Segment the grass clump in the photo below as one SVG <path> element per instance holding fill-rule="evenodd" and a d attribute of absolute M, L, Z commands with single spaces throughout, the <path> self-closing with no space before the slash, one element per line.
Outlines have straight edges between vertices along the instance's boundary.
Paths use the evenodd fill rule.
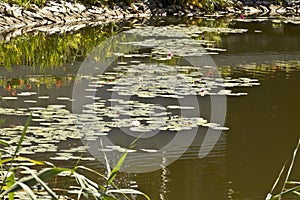
<path fill-rule="evenodd" d="M 54 200 L 65 199 L 73 199 L 72 197 L 76 195 L 78 199 L 113 200 L 117 200 L 120 195 L 124 197 L 123 199 L 131 200 L 126 194 L 143 195 L 147 200 L 151 200 L 146 194 L 134 189 L 121 189 L 117 187 L 114 181 L 127 155 L 127 151 L 122 155 L 116 165 L 112 169 L 109 165 L 107 159 L 106 166 L 107 170 L 106 174 L 102 174 L 92 169 L 82 166 L 77 165 L 73 168 L 62 168 L 54 166 L 52 163 L 46 162 L 42 162 L 20 156 L 19 154 L 26 131 L 31 119 L 31 115 L 27 120 L 16 147 L 13 153 L 8 152 L 5 148 L 0 148 L 0 199 L 14 200 L 16 198 L 21 199 L 28 198 L 35 200 L 39 197 L 44 199 L 49 197 Z M 48 186 L 48 181 L 60 175 L 64 176 L 61 178 L 74 179 L 78 185 L 68 188 L 55 188 L 55 190 Z M 24 161 L 43 167 L 37 172 L 28 167 L 24 166 L 19 162 Z M 35 188 L 38 184 L 43 190 L 43 194 Z M 0 144 L 3 146 L 10 146 L 4 141 L 0 140 Z M 94 178 L 93 180 L 84 175 L 87 174 L 93 174 Z M 20 172 L 26 172 L 27 175 L 20 177 Z M 102 183 L 98 183 L 100 179 L 104 181 Z M 59 194 L 54 191 L 59 191 Z M 4 120 L 1 121 L 3 124 Z"/>
<path fill-rule="evenodd" d="M 281 200 L 287 198 L 287 199 L 291 199 L 292 197 L 289 195 L 293 195 L 297 197 L 298 199 L 300 196 L 300 182 L 298 181 L 290 181 L 289 179 L 294 166 L 295 161 L 298 150 L 300 146 L 300 139 L 299 137 L 298 143 L 296 147 L 293 152 L 293 155 L 290 164 L 286 173 L 286 175 L 283 179 L 283 184 L 281 188 L 279 193 L 275 195 L 273 195 L 273 193 L 276 187 L 279 185 L 280 179 L 282 179 L 283 173 L 285 170 L 287 161 L 286 163 L 285 163 L 280 172 L 270 192 L 268 193 L 266 198 L 264 199 L 267 200 Z"/>

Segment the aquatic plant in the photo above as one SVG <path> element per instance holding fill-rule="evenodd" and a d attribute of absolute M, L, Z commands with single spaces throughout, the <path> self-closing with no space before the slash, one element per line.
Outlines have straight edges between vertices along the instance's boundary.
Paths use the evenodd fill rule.
<path fill-rule="evenodd" d="M 294 149 L 292 158 L 284 179 L 283 184 L 279 193 L 279 194 L 274 195 L 271 193 L 273 193 L 281 178 L 286 167 L 287 162 L 284 164 L 272 188 L 270 192 L 268 193 L 266 198 L 264 199 L 267 200 L 280 200 L 285 197 L 289 197 L 290 194 L 292 194 L 296 196 L 296 197 L 300 197 L 300 182 L 298 181 L 289 181 L 290 176 L 291 172 L 293 169 L 297 153 L 300 146 L 300 139 L 299 137 L 298 143 L 295 149 Z"/>
<path fill-rule="evenodd" d="M 82 166 L 77 165 L 73 168 L 65 168 L 55 167 L 52 163 L 46 162 L 42 162 L 20 156 L 19 153 L 22 147 L 22 143 L 25 137 L 27 129 L 31 120 L 31 116 L 29 116 L 19 139 L 16 147 L 12 153 L 2 148 L 0 149 L 1 155 L 0 166 L 1 164 L 0 177 L 0 199 L 8 198 L 10 200 L 17 198 L 24 199 L 26 196 L 34 200 L 39 196 L 43 198 L 49 198 L 57 200 L 60 199 L 66 199 L 75 194 L 77 195 L 77 199 L 82 199 L 117 200 L 116 194 L 123 195 L 124 198 L 129 199 L 126 194 L 142 195 L 149 200 L 151 199 L 145 194 L 135 189 L 125 189 L 119 188 L 115 185 L 114 181 L 125 159 L 128 152 L 124 152 L 117 163 L 114 168 L 111 168 L 105 155 L 106 163 L 106 175 L 100 173 L 92 169 Z M 73 186 L 72 188 L 64 188 L 58 191 L 65 191 L 66 194 L 57 194 L 52 188 L 48 186 L 48 181 L 60 175 L 62 175 L 66 178 L 72 178 L 76 180 L 77 186 Z M 81 172 L 92 173 L 96 178 L 100 178 L 105 181 L 101 184 L 100 184 L 91 179 L 90 179 Z M 42 166 L 41 170 L 37 171 L 26 166 L 24 162 Z M 35 188 L 36 185 L 40 185 L 44 189 L 43 193 Z M 8 146 L 10 145 L 1 139 L 0 144 L 4 146 Z M 29 174 L 22 177 L 18 177 L 19 173 Z M 2 119 L 0 123 L 5 122 Z"/>

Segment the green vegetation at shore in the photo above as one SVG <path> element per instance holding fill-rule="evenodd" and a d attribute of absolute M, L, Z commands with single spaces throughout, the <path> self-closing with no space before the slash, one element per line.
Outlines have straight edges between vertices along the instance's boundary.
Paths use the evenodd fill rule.
<path fill-rule="evenodd" d="M 16 4 L 20 6 L 25 7 L 29 6 L 31 4 L 35 4 L 39 6 L 43 6 L 46 2 L 46 0 L 2 0 L 2 2 L 5 2 L 11 4 Z"/>
<path fill-rule="evenodd" d="M 83 59 L 95 46 L 99 44 L 108 37 L 116 33 L 118 27 L 114 23 L 110 23 L 103 26 L 103 27 L 95 29 L 87 29 L 69 34 L 48 36 L 42 33 L 39 33 L 35 35 L 29 34 L 24 34 L 21 36 L 12 39 L 8 42 L 4 41 L 0 42 L 0 65 L 9 68 L 13 65 L 22 65 L 36 67 L 40 70 L 47 68 L 54 68 L 67 65 L 65 64 L 74 64 L 75 61 L 79 59 Z"/>

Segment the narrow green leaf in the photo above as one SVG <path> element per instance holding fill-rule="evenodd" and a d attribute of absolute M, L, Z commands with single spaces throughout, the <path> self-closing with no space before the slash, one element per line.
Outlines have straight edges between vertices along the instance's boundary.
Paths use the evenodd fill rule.
<path fill-rule="evenodd" d="M 300 193 L 296 191 L 293 191 L 293 195 L 294 194 L 298 197 L 300 197 Z"/>
<path fill-rule="evenodd" d="M 27 119 L 23 130 L 20 138 L 18 142 L 18 144 L 14 154 L 14 156 L 17 155 L 17 154 L 19 151 L 21 147 L 21 145 L 23 141 L 26 134 L 27 129 L 31 120 L 31 114 Z"/>
<path fill-rule="evenodd" d="M 34 171 L 33 172 L 30 168 L 22 166 L 19 168 L 22 168 L 28 171 L 33 177 L 47 192 L 52 198 L 53 199 L 58 200 L 58 198 L 56 194 L 46 185 L 46 183 L 37 176 Z"/>
<path fill-rule="evenodd" d="M 293 184 L 300 185 L 300 182 L 296 181 L 288 181 L 287 184 Z"/>
<path fill-rule="evenodd" d="M 10 152 L 4 149 L 0 149 L 0 153 L 4 153 L 8 155 L 10 154 Z"/>
<path fill-rule="evenodd" d="M 300 186 L 295 186 L 297 187 L 294 187 L 290 189 L 284 191 L 279 194 L 274 196 L 272 199 L 276 199 L 283 195 L 284 195 L 294 192 L 292 191 L 296 191 L 300 189 Z"/>
<path fill-rule="evenodd" d="M 76 180 L 79 184 L 81 188 L 81 189 L 78 194 L 78 199 L 81 199 L 81 196 L 82 194 L 84 199 L 89 199 L 89 194 L 93 196 L 95 200 L 96 199 L 100 199 L 98 198 L 102 195 L 98 193 L 98 184 L 97 184 L 91 180 L 85 177 L 85 176 L 80 174 L 76 172 L 73 173 L 75 174 L 73 174 Z"/>
<path fill-rule="evenodd" d="M 15 158 L 9 158 L 1 160 L 0 159 L 0 164 L 4 164 L 5 163 L 13 161 L 11 160 L 18 161 L 28 161 L 35 164 L 40 165 L 46 164 L 43 162 L 35 160 L 20 156 L 19 156 Z"/>
<path fill-rule="evenodd" d="M 77 200 L 80 200 L 80 198 L 83 192 L 83 188 L 81 188 L 78 193 L 77 198 Z"/>
<path fill-rule="evenodd" d="M 107 173 L 107 177 L 110 177 L 111 173 L 111 168 L 106 155 L 105 151 L 103 151 L 104 158 L 106 163 Z M 103 145 L 102 140 L 101 138 L 100 142 L 102 149 L 104 148 Z"/>
<path fill-rule="evenodd" d="M 84 200 L 89 200 L 89 194 L 88 196 L 87 192 L 84 192 L 83 194 Z"/>
<path fill-rule="evenodd" d="M 99 176 L 100 177 L 101 177 L 107 180 L 108 178 L 104 175 L 94 170 L 84 166 L 77 166 L 78 169 L 82 169 L 87 171 L 90 172 L 91 172 Z"/>
<path fill-rule="evenodd" d="M 83 176 L 79 174 L 75 172 L 74 171 L 73 175 L 75 178 L 77 182 L 80 186 L 81 189 L 79 193 L 78 194 L 77 200 L 78 198 L 78 200 L 81 199 L 82 194 L 85 199 L 86 197 L 86 192 L 85 192 L 87 189 L 85 182 L 83 179 L 85 178 L 81 177 Z"/>
<path fill-rule="evenodd" d="M 42 165 L 46 163 L 43 162 L 35 160 L 20 156 L 18 156 L 18 157 L 14 159 L 17 161 L 28 161 L 37 165 Z"/>
<path fill-rule="evenodd" d="M 108 179 L 107 184 L 108 185 L 110 185 L 116 176 L 120 169 L 122 165 L 126 158 L 128 152 L 126 151 L 121 157 L 116 165 L 113 169 Z"/>
<path fill-rule="evenodd" d="M 286 161 L 282 168 L 276 180 L 275 179 L 275 183 L 274 183 L 270 192 L 268 195 L 269 196 L 270 194 L 271 196 L 273 192 L 276 186 L 277 186 L 280 179 L 285 168 L 286 164 Z"/>
<path fill-rule="evenodd" d="M 102 185 L 99 185 L 100 189 L 104 190 L 103 191 L 107 189 Z"/>
<path fill-rule="evenodd" d="M 40 172 L 36 175 L 43 181 L 44 181 L 53 177 L 62 172 L 66 172 L 66 171 L 71 173 L 72 171 L 72 170 L 65 168 L 45 168 Z M 18 181 L 21 182 L 25 184 L 30 187 L 38 183 L 38 182 L 33 176 L 30 176 L 19 179 L 21 180 Z M 9 193 L 17 191 L 21 189 L 20 185 L 16 184 L 14 184 L 14 185 L 4 192 L 0 194 L 0 199 L 2 198 Z"/>
<path fill-rule="evenodd" d="M 1 144 L 6 147 L 10 146 L 6 141 L 2 140 L 0 140 L 0 144 Z"/>
<path fill-rule="evenodd" d="M 35 195 L 31 189 L 30 188 L 30 187 L 23 183 L 18 181 L 16 181 L 16 184 L 20 186 L 32 200 L 36 200 L 37 199 Z"/>
<path fill-rule="evenodd" d="M 295 159 L 300 145 L 300 136 L 296 147 L 293 153 L 292 162 L 291 160 L 290 166 L 287 173 L 283 186 L 281 192 L 283 192 L 285 188 L 287 182 L 290 176 L 290 174 L 293 168 Z"/>
<path fill-rule="evenodd" d="M 0 161 L 0 164 L 3 164 L 9 162 L 13 160 L 13 158 L 6 158 L 8 159 L 4 159 Z"/>
<path fill-rule="evenodd" d="M 9 174 L 6 179 L 7 188 L 10 188 L 15 182 L 15 174 L 13 172 L 9 171 L 7 173 Z M 14 200 L 14 192 L 12 192 L 8 194 L 8 196 L 9 200 Z"/>

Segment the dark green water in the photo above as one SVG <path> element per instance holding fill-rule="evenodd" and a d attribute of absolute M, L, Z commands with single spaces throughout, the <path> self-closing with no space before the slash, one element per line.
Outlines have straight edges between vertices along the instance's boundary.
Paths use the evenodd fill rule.
<path fill-rule="evenodd" d="M 154 200 L 217 200 L 233 199 L 237 200 L 256 199 L 263 199 L 270 190 L 284 162 L 290 158 L 299 138 L 300 128 L 299 123 L 300 103 L 300 61 L 300 31 L 299 26 L 281 23 L 275 23 L 270 20 L 259 22 L 249 22 L 231 21 L 227 19 L 212 20 L 202 19 L 194 19 L 187 22 L 198 26 L 217 27 L 227 27 L 249 29 L 246 33 L 234 34 L 204 33 L 197 38 L 215 41 L 214 46 L 228 50 L 212 57 L 223 77 L 231 77 L 235 78 L 244 77 L 258 79 L 260 86 L 246 87 L 236 87 L 231 90 L 238 92 L 245 92 L 249 95 L 237 97 L 228 96 L 225 127 L 229 127 L 229 131 L 224 131 L 213 149 L 206 157 L 199 159 L 198 154 L 201 144 L 201 136 L 197 137 L 186 153 L 173 163 L 167 166 L 162 163 L 162 169 L 146 173 L 122 173 L 118 180 L 127 187 L 130 181 L 136 181 L 139 189 L 147 194 Z M 74 34 L 69 34 L 54 36 L 25 36 L 2 44 L 2 65 L 11 52 L 9 68 L 1 68 L 0 84 L 3 88 L 0 92 L 1 97 L 11 97 L 24 91 L 37 92 L 36 96 L 24 97 L 37 102 L 24 101 L 24 99 L 8 100 L 1 102 L 0 106 L 4 108 L 16 108 L 44 107 L 55 104 L 65 104 L 67 110 L 71 110 L 71 102 L 58 99 L 56 97 L 67 97 L 72 98 L 72 91 L 77 70 L 82 62 L 85 54 L 108 37 L 110 33 L 100 35 L 111 28 L 96 28 L 79 31 Z M 25 116 L 12 116 L 5 112 L 1 115 L 7 119 L 4 127 L 13 127 L 24 124 Z M 81 141 L 67 138 L 58 143 L 56 151 L 81 145 Z M 162 25 L 184 23 L 175 19 L 160 19 L 146 22 L 147 25 Z M 101 170 L 103 165 L 96 161 L 83 161 L 86 165 Z M 55 151 L 47 154 L 37 153 L 34 157 L 43 160 L 55 155 Z M 76 161 L 61 162 L 50 160 L 61 166 L 72 166 Z M 299 180 L 299 172 L 295 166 L 291 179 Z M 21 46 L 24 39 L 31 41 L 35 45 Z M 158 137 L 151 142 L 159 143 L 162 138 Z M 43 101 L 38 96 L 50 96 Z M 116 136 L 119 131 L 113 131 L 109 133 Z M 119 27 L 132 25 L 125 23 Z M 37 121 L 31 124 L 38 126 Z M 26 48 L 28 52 L 24 54 Z M 147 158 L 138 158 L 142 160 Z"/>

